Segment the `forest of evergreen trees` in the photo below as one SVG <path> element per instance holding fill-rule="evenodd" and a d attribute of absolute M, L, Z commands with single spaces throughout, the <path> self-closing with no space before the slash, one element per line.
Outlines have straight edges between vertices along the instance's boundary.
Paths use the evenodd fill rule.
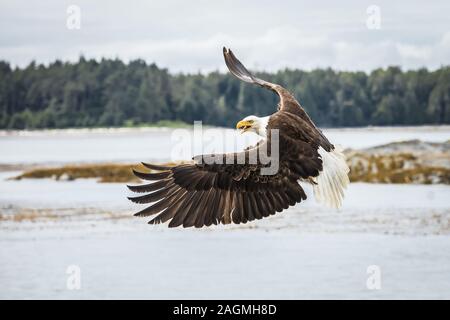
<path fill-rule="evenodd" d="M 231 126 L 246 115 L 268 115 L 276 110 L 277 97 L 269 91 L 241 82 L 230 75 L 217 72 L 206 74 L 174 74 L 138 59 L 127 64 L 119 60 L 87 60 L 81 57 L 77 63 L 72 63 L 57 61 L 47 66 L 32 63 L 24 68 L 12 68 L 9 63 L 0 60 L 0 129 L 15 129 L 54 128 L 138 125 L 155 123 L 161 120 L 181 121 L 191 123 L 195 120 L 201 120 L 208 125 Z M 273 73 L 258 73 L 261 78 L 283 85 L 292 92 L 318 125 L 326 127 L 383 125 L 450 124 L 450 67 L 446 66 L 434 71 L 425 70 L 403 71 L 397 67 L 375 70 L 368 74 L 361 72 L 338 72 L 331 69 L 319 69 L 308 72 L 288 69 Z"/>

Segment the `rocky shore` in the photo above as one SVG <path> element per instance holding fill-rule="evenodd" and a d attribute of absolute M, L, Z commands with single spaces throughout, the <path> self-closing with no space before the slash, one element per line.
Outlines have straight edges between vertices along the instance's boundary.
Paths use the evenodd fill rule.
<path fill-rule="evenodd" d="M 350 176 L 351 181 L 356 181 L 378 183 L 404 183 L 427 184 L 450 184 L 450 141 L 439 143 L 425 142 L 418 140 L 409 140 L 411 141 L 389 143 L 385 145 L 359 150 L 346 150 L 347 161 L 351 169 Z"/>
<path fill-rule="evenodd" d="M 345 150 L 350 170 L 350 181 L 355 182 L 384 183 L 442 184 L 450 184 L 450 140 L 443 143 L 424 142 L 419 140 L 409 140 L 411 141 L 395 142 L 370 148 L 354 150 L 350 149 Z M 57 180 L 73 180 L 83 178 L 94 178 L 101 182 L 133 182 L 137 180 L 132 173 L 132 168 L 137 168 L 141 170 L 145 170 L 141 164 L 132 164 L 102 163 L 96 164 L 67 165 L 56 167 L 30 168 L 14 178 L 18 180 L 28 178 L 49 178 Z"/>

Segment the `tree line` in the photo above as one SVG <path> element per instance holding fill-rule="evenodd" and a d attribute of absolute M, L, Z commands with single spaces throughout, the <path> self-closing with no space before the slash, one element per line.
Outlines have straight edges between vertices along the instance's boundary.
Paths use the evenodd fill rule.
<path fill-rule="evenodd" d="M 125 63 L 117 59 L 88 60 L 82 57 L 75 63 L 56 61 L 48 65 L 32 63 L 23 68 L 13 68 L 8 62 L 0 61 L 0 129 L 22 129 L 148 125 L 162 120 L 190 122 L 201 119 L 206 125 L 231 126 L 245 116 L 252 114 L 261 116 L 273 113 L 279 100 L 272 92 L 239 81 L 229 74 L 214 72 L 207 74 L 172 74 L 156 65 L 137 60 Z M 263 79 L 282 85 L 293 93 L 318 126 L 328 127 L 384 125 L 450 124 L 450 66 L 444 66 L 434 71 L 423 69 L 405 72 L 396 66 L 385 69 L 375 69 L 371 73 L 335 71 L 331 69 L 320 69 L 309 71 L 287 69 L 272 73 L 256 73 Z"/>

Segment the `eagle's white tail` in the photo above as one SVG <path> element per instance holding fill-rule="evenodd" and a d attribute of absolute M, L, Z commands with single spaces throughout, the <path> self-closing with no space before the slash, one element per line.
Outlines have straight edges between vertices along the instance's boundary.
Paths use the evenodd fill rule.
<path fill-rule="evenodd" d="M 349 174 L 349 168 L 346 163 L 342 148 L 335 146 L 334 150 L 330 152 L 325 151 L 321 146 L 319 149 L 319 153 L 321 156 L 323 164 L 323 170 L 316 179 L 317 184 L 313 186 L 314 195 L 317 202 L 321 203 L 333 208 L 339 208 L 342 204 L 344 196 L 344 190 L 349 183 L 348 172 Z"/>

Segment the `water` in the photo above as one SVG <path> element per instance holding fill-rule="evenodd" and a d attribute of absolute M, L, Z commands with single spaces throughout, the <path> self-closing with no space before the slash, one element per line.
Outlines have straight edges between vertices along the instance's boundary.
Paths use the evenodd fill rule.
<path fill-rule="evenodd" d="M 349 299 L 398 299 L 403 298 L 450 299 L 450 185 L 399 185 L 355 183 L 348 188 L 343 208 L 339 211 L 330 210 L 315 203 L 311 191 L 307 187 L 308 200 L 270 218 L 243 225 L 232 225 L 201 229 L 167 229 L 166 225 L 148 226 L 147 220 L 131 216 L 142 206 L 127 201 L 128 192 L 124 184 L 101 184 L 92 179 L 71 181 L 35 180 L 6 180 L 19 172 L 0 172 L 0 298 L 79 299 L 85 298 L 214 299 L 291 299 L 302 298 Z M 148 129 L 105 132 L 74 131 L 26 133 L 0 136 L 0 164 L 40 164 L 114 160 L 129 161 L 168 159 L 170 152 L 171 130 Z M 328 137 L 346 147 L 366 147 L 388 142 L 418 138 L 430 141 L 446 141 L 450 135 L 449 127 L 437 128 L 325 130 Z M 67 268 L 72 264 L 81 268 L 81 290 L 67 289 Z M 381 272 L 381 290 L 369 290 L 366 285 L 370 265 L 379 265 Z"/>
<path fill-rule="evenodd" d="M 133 299 L 283 299 L 348 299 L 401 298 L 450 299 L 450 275 L 450 238 L 443 236 L 410 237 L 370 234 L 303 234 L 293 230 L 281 230 L 269 232 L 258 229 L 210 232 L 186 231 L 182 232 L 156 232 L 150 228 L 145 232 L 117 232 L 74 237 L 43 235 L 38 238 L 19 241 L 3 240 L 0 252 L 2 263 L 0 267 L 0 298 L 80 299 L 85 298 L 110 299 L 116 298 Z M 67 290 L 66 283 L 68 276 L 65 271 L 69 265 L 78 265 L 81 270 L 81 290 Z M 366 287 L 367 267 L 375 264 L 381 268 L 381 290 L 370 290 Z"/>
<path fill-rule="evenodd" d="M 192 130 L 178 129 L 174 133 L 174 129 L 150 128 L 144 129 L 78 130 L 47 131 L 12 133 L 0 132 L 0 164 L 35 164 L 110 161 L 154 161 L 185 160 L 202 152 L 193 142 L 187 153 L 181 156 L 174 154 L 173 146 L 176 145 L 178 135 L 193 136 Z M 441 127 L 372 128 L 352 129 L 327 129 L 323 131 L 332 143 L 339 144 L 346 148 L 362 148 L 374 146 L 391 142 L 418 139 L 425 141 L 442 142 L 450 139 L 450 125 Z M 257 137 L 252 134 L 241 135 L 234 130 L 226 129 L 208 129 L 205 138 L 193 141 L 204 141 L 209 148 L 205 152 L 211 151 L 226 152 L 240 150 L 245 146 L 258 141 Z"/>

